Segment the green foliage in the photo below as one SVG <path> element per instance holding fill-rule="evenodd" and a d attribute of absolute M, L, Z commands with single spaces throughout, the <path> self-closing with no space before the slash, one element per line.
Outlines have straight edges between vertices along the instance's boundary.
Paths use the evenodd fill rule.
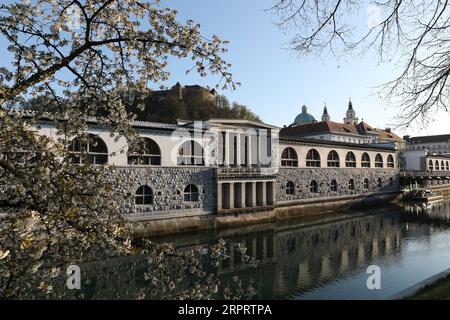
<path fill-rule="evenodd" d="M 261 122 L 260 118 L 250 110 L 247 106 L 241 105 L 236 102 L 230 103 L 228 99 L 224 96 L 216 96 L 197 94 L 184 95 L 181 99 L 175 94 L 168 90 L 167 91 L 151 93 L 145 101 L 143 110 L 135 108 L 131 111 L 137 114 L 137 120 L 160 122 L 175 123 L 177 119 L 190 120 L 207 120 L 213 118 L 242 119 Z M 201 88 L 199 91 L 203 90 L 209 92 L 205 89 Z"/>

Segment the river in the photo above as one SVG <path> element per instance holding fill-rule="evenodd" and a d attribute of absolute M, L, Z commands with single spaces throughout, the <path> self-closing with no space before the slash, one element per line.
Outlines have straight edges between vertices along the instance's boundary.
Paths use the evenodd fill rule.
<path fill-rule="evenodd" d="M 244 280 L 253 279 L 256 292 L 255 299 L 385 299 L 431 276 L 450 268 L 450 199 L 430 205 L 405 205 L 401 207 L 390 205 L 370 210 L 341 212 L 273 223 L 255 225 L 234 229 L 173 235 L 159 238 L 154 240 L 174 242 L 178 247 L 190 248 L 210 244 L 221 238 L 239 241 L 247 247 L 247 254 L 256 257 L 260 262 L 256 269 L 243 264 L 236 253 L 222 263 L 219 274 L 226 280 L 235 274 Z M 367 284 L 368 277 L 367 268 L 372 265 L 379 266 L 381 289 L 368 289 Z M 135 286 L 136 279 L 131 279 L 136 272 L 124 272 L 122 280 L 117 284 L 118 290 L 127 290 L 126 286 Z M 104 291 L 94 285 L 85 298 L 106 298 L 111 288 Z"/>

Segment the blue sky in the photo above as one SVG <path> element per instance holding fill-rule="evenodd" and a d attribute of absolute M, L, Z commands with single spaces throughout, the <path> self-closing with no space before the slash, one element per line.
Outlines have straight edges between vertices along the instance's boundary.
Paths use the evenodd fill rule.
<path fill-rule="evenodd" d="M 235 80 L 243 84 L 236 90 L 219 91 L 231 100 L 248 106 L 266 122 L 280 127 L 290 124 L 300 111 L 303 104 L 307 104 L 309 113 L 320 119 L 325 102 L 332 120 L 340 122 L 344 116 L 350 96 L 358 117 L 379 128 L 393 127 L 398 110 L 378 100 L 376 87 L 392 79 L 399 70 L 392 64 L 378 64 L 376 56 L 372 53 L 362 56 L 347 57 L 339 59 L 329 56 L 318 57 L 314 56 L 305 57 L 297 55 L 286 48 L 292 34 L 286 34 L 274 24 L 276 18 L 264 10 L 272 5 L 275 0 L 163 0 L 161 5 L 179 10 L 178 20 L 183 21 L 191 19 L 200 24 L 203 35 L 209 37 L 213 34 L 219 35 L 222 39 L 230 41 L 229 52 L 224 55 L 225 60 L 233 65 L 231 69 Z M 187 75 L 184 72 L 192 67 L 192 60 L 172 60 L 169 66 L 172 76 L 165 86 L 171 86 L 178 81 L 182 84 L 197 84 L 214 87 L 218 80 L 215 76 L 199 77 L 193 72 Z M 398 134 L 424 135 L 449 133 L 450 113 L 442 112 L 435 115 L 435 122 L 425 128 L 419 129 L 415 126 L 408 129 L 395 129 Z M 368 13 L 363 9 L 361 14 L 355 20 L 360 28 L 366 28 Z M 6 49 L 7 45 L 1 37 L 0 48 L 4 63 L 9 55 Z"/>
<path fill-rule="evenodd" d="M 183 21 L 190 18 L 199 23 L 205 37 L 217 33 L 222 39 L 230 40 L 229 51 L 224 58 L 233 65 L 232 70 L 235 79 L 243 84 L 235 91 L 220 91 L 231 100 L 247 105 L 266 122 L 280 126 L 291 123 L 305 103 L 308 107 L 308 111 L 318 119 L 322 113 L 325 102 L 333 121 L 342 121 L 350 96 L 358 117 L 375 126 L 382 128 L 393 126 L 398 110 L 378 100 L 375 87 L 394 77 L 396 69 L 394 64 L 378 64 L 375 56 L 369 54 L 365 56 L 347 57 L 338 61 L 333 57 L 299 57 L 285 47 L 292 34 L 286 34 L 274 25 L 275 17 L 263 10 L 273 4 L 273 0 L 166 0 L 163 4 L 179 10 L 179 19 Z M 185 76 L 185 71 L 189 65 L 184 62 L 176 61 L 171 65 L 172 77 L 167 85 L 171 85 L 178 81 L 183 84 L 216 85 L 217 79 L 211 76 L 204 78 L 197 77 L 192 73 Z M 449 113 L 444 113 L 435 116 L 436 121 L 425 129 L 419 130 L 415 128 L 395 130 L 400 134 L 434 134 L 449 133 L 447 128 L 450 118 Z"/>

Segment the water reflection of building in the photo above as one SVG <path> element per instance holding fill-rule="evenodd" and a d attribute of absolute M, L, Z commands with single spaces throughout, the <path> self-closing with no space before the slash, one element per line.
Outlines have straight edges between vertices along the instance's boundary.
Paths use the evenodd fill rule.
<path fill-rule="evenodd" d="M 230 283 L 236 274 L 244 284 L 253 279 L 258 299 L 298 297 L 341 280 L 351 278 L 356 274 L 363 273 L 369 265 L 377 264 L 386 259 L 401 259 L 402 239 L 420 238 L 425 240 L 443 225 L 450 226 L 450 200 L 428 206 L 406 205 L 402 210 L 398 208 L 390 212 L 368 215 L 350 214 L 345 215 L 336 213 L 326 218 L 283 221 L 278 223 L 224 230 L 216 233 L 197 233 L 189 235 L 178 235 L 175 242 L 178 247 L 185 249 L 198 248 L 212 243 L 219 238 L 229 239 L 243 244 L 247 249 L 247 254 L 260 260 L 257 270 L 243 261 L 242 256 L 229 245 L 230 258 L 223 261 L 217 273 L 223 284 Z M 118 297 L 132 297 L 133 292 L 137 292 L 146 286 L 143 276 L 146 266 L 145 261 L 133 258 L 107 262 L 97 265 L 92 265 L 90 283 L 87 287 L 86 297 L 91 298 Z M 160 240 L 173 241 L 167 237 Z"/>
<path fill-rule="evenodd" d="M 403 203 L 403 212 L 402 218 L 409 222 L 410 220 L 417 221 L 421 221 L 425 222 L 441 224 L 450 225 L 450 199 L 445 200 L 436 202 L 428 203 Z"/>
<path fill-rule="evenodd" d="M 360 268 L 365 268 L 379 257 L 394 254 L 400 250 L 401 244 L 401 229 L 398 215 L 373 215 L 343 220 L 316 226 L 302 227 L 291 225 L 275 229 L 268 235 L 264 233 L 258 233 L 238 236 L 235 240 L 240 241 L 248 248 L 248 254 L 259 259 L 261 272 L 256 272 L 244 267 L 238 253 L 233 254 L 229 260 L 224 261 L 221 271 L 223 275 L 233 275 L 237 274 L 241 277 L 253 277 L 258 288 L 258 298 L 279 297 L 307 291 L 320 286 L 343 276 L 348 272 Z"/>

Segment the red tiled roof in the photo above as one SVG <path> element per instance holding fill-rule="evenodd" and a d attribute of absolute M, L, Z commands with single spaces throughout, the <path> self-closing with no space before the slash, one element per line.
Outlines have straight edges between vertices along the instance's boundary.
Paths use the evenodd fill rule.
<path fill-rule="evenodd" d="M 359 135 L 365 135 L 369 133 L 377 134 L 381 140 L 403 141 L 404 140 L 391 131 L 389 132 L 385 130 L 372 127 L 368 124 L 362 121 L 355 125 L 334 122 L 332 121 L 322 121 L 302 125 L 285 127 L 280 130 L 280 136 L 291 137 L 298 137 L 314 135 L 318 134 L 337 133 L 343 133 Z"/>
<path fill-rule="evenodd" d="M 280 130 L 280 136 L 302 136 L 314 134 L 329 133 L 342 133 L 359 134 L 359 133 L 355 126 L 342 123 L 338 123 L 331 121 L 321 121 L 302 125 L 286 127 Z"/>

